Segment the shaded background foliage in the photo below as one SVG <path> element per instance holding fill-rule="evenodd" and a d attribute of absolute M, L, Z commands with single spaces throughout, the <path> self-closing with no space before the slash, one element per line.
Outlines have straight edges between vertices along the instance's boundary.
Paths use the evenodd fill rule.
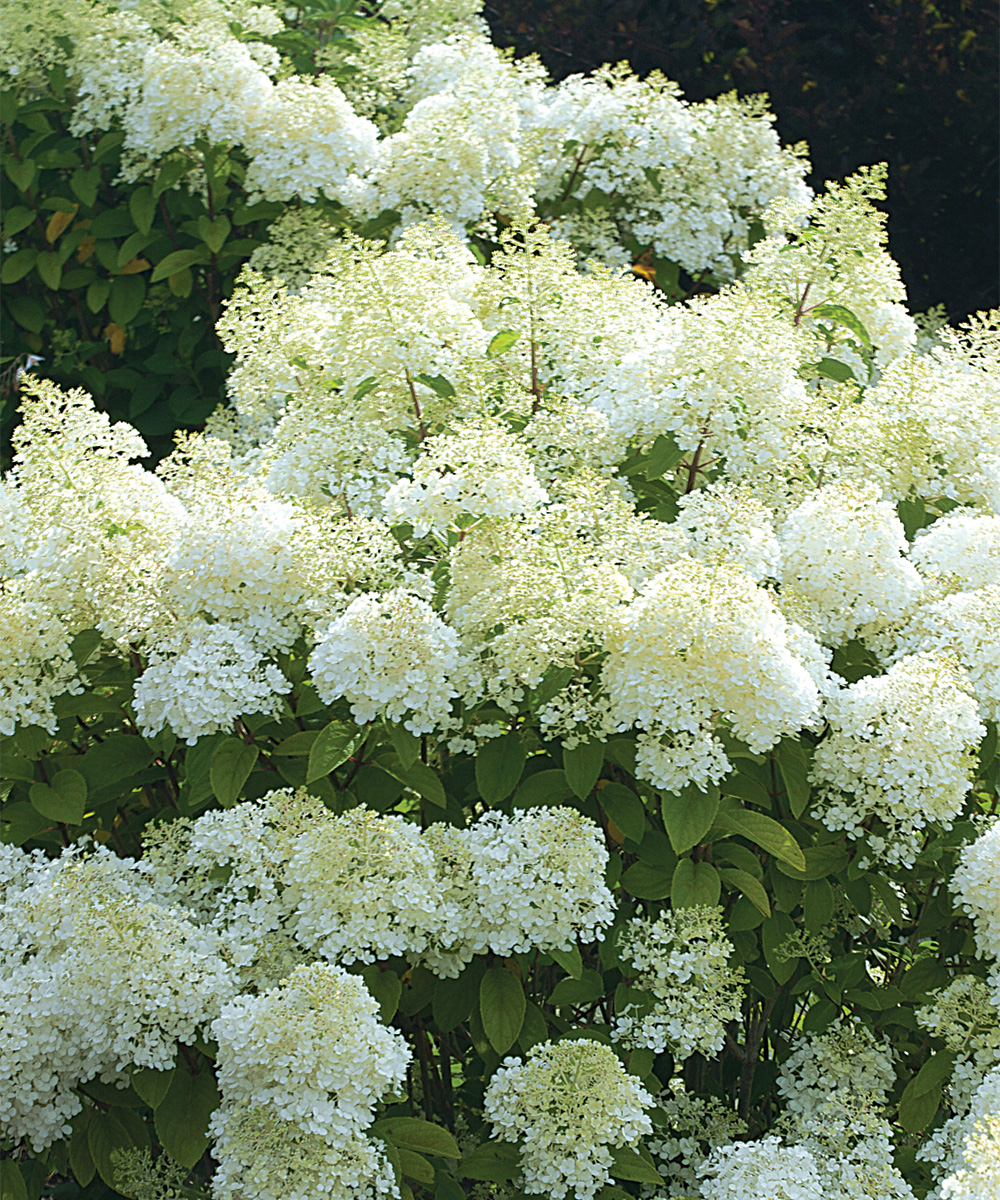
<path fill-rule="evenodd" d="M 782 141 L 809 143 L 814 188 L 843 177 L 865 162 L 888 161 L 890 250 L 899 262 L 914 312 L 944 303 L 951 321 L 1000 303 L 997 203 L 1000 132 L 997 45 L 997 9 L 992 0 L 770 0 L 559 0 L 540 6 L 536 0 L 487 0 L 485 11 L 496 44 L 514 47 L 519 55 L 537 52 L 556 79 L 625 58 L 641 76 L 657 68 L 679 83 L 685 96 L 693 102 L 735 88 L 742 94 L 768 92 Z"/>

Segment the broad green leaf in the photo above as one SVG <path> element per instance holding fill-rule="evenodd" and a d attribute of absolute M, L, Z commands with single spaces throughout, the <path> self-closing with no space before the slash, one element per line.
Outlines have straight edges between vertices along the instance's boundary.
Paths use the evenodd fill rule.
<path fill-rule="evenodd" d="M 511 1180 L 520 1173 L 520 1156 L 517 1146 L 504 1142 L 490 1142 L 473 1148 L 462 1160 L 458 1169 L 462 1177 L 479 1181 L 500 1182 Z"/>
<path fill-rule="evenodd" d="M 832 887 L 826 878 L 808 881 L 805 886 L 803 902 L 804 923 L 807 930 L 812 933 L 818 933 L 832 918 L 835 906 L 835 899 Z"/>
<path fill-rule="evenodd" d="M 513 731 L 485 743 L 476 756 L 475 765 L 476 782 L 481 796 L 487 804 L 496 804 L 512 793 L 520 779 L 526 759 L 526 752 L 519 733 Z"/>
<path fill-rule="evenodd" d="M 66 769 L 55 774 L 50 785 L 35 782 L 29 790 L 29 797 L 32 807 L 49 820 L 78 826 L 83 820 L 87 795 L 87 782 L 78 770 Z"/>
<path fill-rule="evenodd" d="M 721 784 L 722 793 L 731 797 L 736 797 L 745 802 L 766 809 L 772 809 L 772 798 L 764 786 L 755 779 L 746 774 L 742 770 L 738 770 L 727 777 Z M 752 761 L 743 760 L 749 767 L 753 767 Z"/>
<path fill-rule="evenodd" d="M 38 170 L 37 165 L 32 159 L 25 159 L 19 162 L 10 155 L 5 155 L 4 160 L 4 169 L 8 177 L 17 189 L 23 193 L 30 189 Z"/>
<path fill-rule="evenodd" d="M 204 214 L 197 220 L 198 235 L 210 250 L 212 254 L 217 255 L 228 237 L 231 230 L 231 224 L 228 217 L 224 213 L 213 220 Z"/>
<path fill-rule="evenodd" d="M 565 978 L 557 983 L 549 998 L 549 1002 L 556 1007 L 565 1006 L 576 1006 L 592 1003 L 604 994 L 604 983 L 600 973 L 588 969 L 583 972 L 581 979 Z"/>
<path fill-rule="evenodd" d="M 209 1146 L 208 1127 L 209 1118 L 220 1103 L 220 1096 L 208 1061 L 200 1056 L 196 1059 L 197 1069 L 193 1072 L 182 1054 L 174 1071 L 167 1093 L 155 1111 L 154 1122 L 158 1139 L 166 1152 L 183 1167 L 192 1168 Z"/>
<path fill-rule="evenodd" d="M 487 354 L 491 357 L 495 357 L 502 354 L 515 344 L 520 336 L 519 332 L 508 330 L 501 330 L 493 336 L 487 348 Z"/>
<path fill-rule="evenodd" d="M 873 349 L 870 336 L 866 328 L 857 316 L 845 306 L 836 304 L 822 304 L 814 307 L 810 312 L 813 317 L 836 321 L 855 334 L 862 343 L 869 350 Z"/>
<path fill-rule="evenodd" d="M 28 1193 L 25 1181 L 19 1165 L 10 1158 L 4 1158 L 0 1163 L 0 1200 L 28 1200 Z"/>
<path fill-rule="evenodd" d="M 598 789 L 597 800 L 599 805 L 624 836 L 637 843 L 641 842 L 646 831 L 646 811 L 642 801 L 636 793 L 622 784 L 615 782 L 606 782 Z"/>
<path fill-rule="evenodd" d="M 148 766 L 153 760 L 155 752 L 143 738 L 133 735 L 115 735 L 91 747 L 79 761 L 79 768 L 86 778 L 91 792 L 126 779 Z"/>
<path fill-rule="evenodd" d="M 0 779 L 28 781 L 34 781 L 35 777 L 33 764 L 27 759 L 4 752 L 0 757 Z"/>
<path fill-rule="evenodd" d="M 60 286 L 62 273 L 62 261 L 60 255 L 54 251 L 43 251 L 38 254 L 35 264 L 39 275 L 47 287 L 52 290 L 58 290 Z"/>
<path fill-rule="evenodd" d="M 12 254 L 5 256 L 0 271 L 0 283 L 8 285 L 18 282 L 30 272 L 38 257 L 38 251 L 31 247 L 25 247 L 16 251 Z"/>
<path fill-rule="evenodd" d="M 806 848 L 802 851 L 806 866 L 801 870 L 790 863 L 779 858 L 775 860 L 775 865 L 779 871 L 792 878 L 806 881 L 818 879 L 837 874 L 848 863 L 850 856 L 843 843 L 835 842 Z"/>
<path fill-rule="evenodd" d="M 306 777 L 307 784 L 326 776 L 349 759 L 363 740 L 363 733 L 354 725 L 335 720 L 325 726 L 320 732 L 310 752 Z"/>
<path fill-rule="evenodd" d="M 775 751 L 775 757 L 781 779 L 785 789 L 789 806 L 794 817 L 799 818 L 807 808 L 810 796 L 809 774 L 810 770 L 809 757 L 799 741 L 786 737 L 778 745 Z"/>
<path fill-rule="evenodd" d="M 936 1118 L 942 1097 L 942 1089 L 940 1084 L 921 1091 L 915 1088 L 916 1078 L 908 1083 L 901 1096 L 898 1112 L 899 1123 L 908 1133 L 918 1135 L 930 1126 Z"/>
<path fill-rule="evenodd" d="M 525 1007 L 525 995 L 520 981 L 513 972 L 501 967 L 492 967 L 484 974 L 480 987 L 480 1014 L 484 1031 L 489 1042 L 498 1055 L 504 1055 L 516 1041 L 524 1021 Z"/>
<path fill-rule="evenodd" d="M 678 793 L 666 793 L 661 798 L 661 810 L 665 828 L 676 853 L 683 854 L 704 839 L 714 821 L 720 805 L 720 789 L 711 784 L 706 792 L 693 785 L 689 785 Z"/>
<path fill-rule="evenodd" d="M 131 1073 L 131 1080 L 132 1088 L 149 1107 L 155 1110 L 167 1095 L 172 1079 L 175 1068 L 164 1070 L 155 1070 L 151 1068 L 134 1068 Z"/>
<path fill-rule="evenodd" d="M 299 731 L 282 740 L 271 753 L 275 756 L 284 757 L 308 757 L 319 734 L 319 731 Z"/>
<path fill-rule="evenodd" d="M 70 179 L 70 187 L 76 197 L 87 207 L 92 207 L 95 202 L 100 181 L 100 171 L 97 165 L 87 168 L 77 168 L 73 173 Z"/>
<path fill-rule="evenodd" d="M 415 762 L 402 772 L 404 783 L 424 799 L 442 809 L 447 806 L 447 798 L 444 787 L 437 772 L 422 762 Z"/>
<path fill-rule="evenodd" d="M 752 902 L 765 917 L 771 916 L 771 908 L 769 899 L 766 891 L 762 884 L 752 875 L 737 868 L 720 868 L 719 873 L 723 879 L 737 889 Z"/>
<path fill-rule="evenodd" d="M 167 255 L 154 266 L 151 278 L 152 283 L 158 282 L 198 263 L 206 261 L 206 251 L 200 248 L 174 251 Z"/>
<path fill-rule="evenodd" d="M 786 958 L 778 952 L 786 941 L 795 931 L 795 925 L 790 917 L 785 913 L 777 911 L 765 920 L 761 928 L 761 938 L 765 959 L 773 977 L 780 984 L 784 984 L 794 973 L 797 963 L 796 956 Z"/>
<path fill-rule="evenodd" d="M 817 363 L 813 364 L 813 368 L 817 374 L 838 382 L 845 382 L 857 380 L 852 368 L 840 360 L 828 357 L 822 357 Z"/>
<path fill-rule="evenodd" d="M 402 1116 L 385 1118 L 376 1122 L 371 1128 L 371 1133 L 384 1140 L 390 1141 L 399 1149 L 441 1157 L 459 1159 L 462 1153 L 452 1134 L 434 1123 L 422 1119 Z"/>
<path fill-rule="evenodd" d="M 547 1040 L 549 1035 L 547 1022 L 541 1009 L 529 999 L 526 1003 L 525 1016 L 521 1031 L 518 1036 L 518 1044 L 522 1051 L 526 1052 L 533 1046 Z"/>
<path fill-rule="evenodd" d="M 434 1169 L 423 1155 L 412 1150 L 402 1147 L 397 1147 L 402 1174 L 425 1186 L 433 1186 L 435 1177 Z M 401 1190 L 401 1200 L 405 1200 Z"/>
<path fill-rule="evenodd" d="M 90 1105 L 86 1105 L 73 1119 L 71 1136 L 69 1140 L 69 1165 L 76 1183 L 84 1189 L 88 1186 L 96 1173 L 96 1166 L 90 1151 L 88 1133 L 91 1116 L 95 1110 Z"/>
<path fill-rule="evenodd" d="M 259 748 L 236 737 L 230 737 L 221 742 L 215 749 L 211 759 L 210 778 L 212 790 L 219 802 L 224 808 L 233 806 L 237 801 L 259 755 Z"/>
<path fill-rule="evenodd" d="M 678 464 L 683 458 L 685 453 L 670 435 L 660 435 L 656 439 L 649 451 L 644 473 L 647 480 L 659 479 Z"/>
<path fill-rule="evenodd" d="M 408 730 L 401 723 L 393 722 L 388 724 L 390 739 L 403 767 L 407 768 L 418 761 L 421 751 L 422 739 Z"/>
<path fill-rule="evenodd" d="M 115 1150 L 146 1149 L 149 1145 L 149 1135 L 145 1124 L 134 1110 L 115 1108 L 107 1111 L 97 1109 L 92 1112 L 87 1131 L 89 1150 L 97 1171 L 104 1183 L 115 1189 L 115 1177 L 112 1155 Z"/>
<path fill-rule="evenodd" d="M 583 962 L 579 946 L 574 944 L 569 950 L 550 949 L 548 952 L 555 962 L 574 979 L 581 980 L 583 973 Z"/>
<path fill-rule="evenodd" d="M 564 772 L 560 769 L 550 769 L 537 772 L 524 779 L 513 796 L 511 803 L 515 808 L 529 808 L 548 805 L 559 805 L 571 797 L 572 793 Z"/>
<path fill-rule="evenodd" d="M 104 308 L 110 293 L 111 281 L 107 279 L 98 279 L 91 283 L 87 290 L 85 298 L 87 306 L 91 313 L 96 314 Z"/>
<path fill-rule="evenodd" d="M 703 906 L 713 906 L 718 903 L 721 893 L 721 880 L 718 872 L 712 864 L 705 862 L 696 862 L 690 858 L 683 858 L 678 863 L 673 875 L 670 893 L 672 908 Z"/>
<path fill-rule="evenodd" d="M 365 965 L 361 973 L 369 991 L 379 1005 L 381 1021 L 387 1025 L 397 1013 L 402 992 L 402 983 L 398 974 L 392 970 L 383 970 L 379 963 Z"/>
<path fill-rule="evenodd" d="M 563 751 L 563 769 L 570 788 L 578 798 L 584 799 L 590 794 L 600 774 L 604 761 L 605 745 L 598 741 L 589 741 Z"/>
<path fill-rule="evenodd" d="M 151 187 L 145 186 L 134 189 L 129 197 L 129 209 L 130 215 L 137 229 L 143 234 L 149 234 L 155 214 L 156 202 Z"/>
<path fill-rule="evenodd" d="M 611 1147 L 612 1161 L 611 1174 L 616 1178 L 636 1182 L 650 1184 L 662 1187 L 664 1181 L 654 1164 L 648 1150 L 644 1155 L 641 1150 L 635 1150 L 623 1145 L 623 1147 Z"/>
<path fill-rule="evenodd" d="M 446 978 L 438 979 L 435 985 L 432 1008 L 435 1023 L 442 1032 L 449 1032 L 468 1019 L 477 1001 L 478 988 L 481 978 L 475 968 L 475 964 L 469 964 L 458 978 L 450 979 Z"/>
<path fill-rule="evenodd" d="M 932 1054 L 923 1064 L 911 1083 L 913 1094 L 916 1096 L 940 1087 L 950 1078 L 957 1056 L 954 1052 L 944 1051 Z"/>
<path fill-rule="evenodd" d="M 748 809 L 726 808 L 720 811 L 715 820 L 715 826 L 743 836 L 797 871 L 806 871 L 806 860 L 801 849 L 789 831 L 771 817 Z"/>
<path fill-rule="evenodd" d="M 654 900 L 664 898 L 671 895 L 674 871 L 655 866 L 641 861 L 633 864 L 621 875 L 621 886 L 625 891 L 636 898 Z"/>
<path fill-rule="evenodd" d="M 416 380 L 428 387 L 443 399 L 450 399 L 454 397 L 456 393 L 453 385 L 445 377 L 438 375 L 433 376 L 425 373 L 421 373 L 416 376 Z"/>
<path fill-rule="evenodd" d="M 146 294 L 146 282 L 139 274 L 118 275 L 112 282 L 108 304 L 109 314 L 112 320 L 124 326 L 128 325 L 136 316 L 142 307 Z"/>

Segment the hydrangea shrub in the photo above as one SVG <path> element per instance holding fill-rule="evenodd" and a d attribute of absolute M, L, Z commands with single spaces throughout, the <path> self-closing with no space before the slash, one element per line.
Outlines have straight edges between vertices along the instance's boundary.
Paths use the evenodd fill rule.
<path fill-rule="evenodd" d="M 231 367 L 227 401 L 152 470 L 137 429 L 97 407 L 83 389 L 24 378 L 12 469 L 0 485 L 0 1192 L 138 1200 L 986 1200 L 997 1192 L 1000 1072 L 997 716 L 1000 716 L 1000 317 L 927 336 L 908 313 L 886 242 L 876 167 L 810 199 L 775 142 L 749 140 L 743 176 L 727 121 L 760 120 L 723 104 L 708 121 L 661 82 L 614 71 L 548 91 L 531 65 L 511 64 L 471 29 L 442 35 L 435 7 L 387 5 L 327 67 L 353 55 L 341 85 L 264 9 L 165 6 L 164 27 L 123 11 L 119 25 L 67 7 L 94 40 L 38 36 L 10 60 L 77 79 L 79 117 L 121 123 L 124 171 L 139 179 L 193 130 L 280 194 L 279 234 L 241 271 L 218 322 Z M 740 187 L 787 166 L 784 184 L 758 191 L 760 230 L 722 237 L 708 219 L 672 215 L 651 162 L 714 173 L 728 231 L 756 218 Z M 686 273 L 696 269 L 678 229 L 703 230 L 713 292 L 681 302 L 662 284 L 669 246 Z M 356 195 L 395 196 L 389 241 L 347 218 Z M 322 159 L 279 160 L 255 119 L 287 123 Z M 149 39 L 118 76 L 102 40 Z M 597 214 L 605 243 L 580 240 L 579 212 Z M 592 169 L 581 209 L 561 208 Z M 345 190 L 317 203 L 307 180 Z"/>

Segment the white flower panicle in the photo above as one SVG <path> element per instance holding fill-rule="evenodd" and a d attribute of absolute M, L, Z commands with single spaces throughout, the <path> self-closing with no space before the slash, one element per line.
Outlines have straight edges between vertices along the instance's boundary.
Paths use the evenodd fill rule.
<path fill-rule="evenodd" d="M 745 1200 L 749 1197 L 766 1197 L 770 1200 L 814 1200 L 825 1195 L 816 1160 L 807 1148 L 795 1145 L 783 1145 L 778 1137 L 770 1136 L 758 1141 L 740 1142 L 713 1150 L 702 1169 L 701 1197 L 705 1200 Z"/>
<path fill-rule="evenodd" d="M 484 1114 L 493 1127 L 493 1136 L 519 1144 L 523 1190 L 530 1194 L 542 1194 L 560 1200 L 571 1194 L 579 1200 L 591 1200 L 610 1179 L 612 1162 L 611 1147 L 634 1146 L 653 1129 L 645 1110 L 653 1100 L 635 1077 L 627 1074 L 611 1047 L 585 1039 L 535 1045 L 524 1058 L 507 1058 L 493 1076 L 484 1098 Z"/>
<path fill-rule="evenodd" d="M 870 850 L 889 861 L 913 861 L 915 835 L 932 822 L 950 827 L 970 790 L 975 751 L 985 733 L 964 672 L 952 662 L 932 654 L 915 654 L 899 661 L 884 675 L 862 678 L 828 701 L 825 714 L 831 729 L 814 754 L 812 776 L 822 799 L 821 818 L 830 829 L 845 829 L 851 838 L 865 837 L 865 821 L 874 815 L 885 827 L 885 832 L 868 835 Z"/>
<path fill-rule="evenodd" d="M 942 517 L 918 532 L 910 553 L 910 559 L 922 574 L 943 580 L 964 590 L 996 586 L 1000 580 L 1000 516 L 957 510 Z"/>
<path fill-rule="evenodd" d="M 460 646 L 458 634 L 442 620 L 426 600 L 405 589 L 395 589 L 382 597 L 365 594 L 358 596 L 322 634 L 309 659 L 309 670 L 320 697 L 328 703 L 343 697 L 349 702 L 354 719 L 363 726 L 379 717 L 401 722 L 414 734 L 426 734 L 448 723 L 453 700 L 474 680 L 473 670 Z"/>
<path fill-rule="evenodd" d="M 882 1105 L 895 1079 L 893 1056 L 887 1044 L 879 1041 L 860 1020 L 840 1018 L 823 1033 L 802 1035 L 782 1065 L 777 1081 L 777 1087 L 789 1110 L 802 1120 L 821 1122 L 842 1117 L 860 1097 Z"/>
<path fill-rule="evenodd" d="M 660 758 L 648 752 L 642 761 L 645 777 L 656 786 L 672 792 L 693 781 L 702 787 L 727 775 L 730 764 L 712 738 L 718 713 L 729 722 L 733 732 L 755 751 L 770 749 L 782 736 L 814 721 L 820 698 L 810 674 L 789 647 L 789 626 L 771 600 L 740 568 L 724 562 L 709 563 L 683 558 L 647 583 L 631 606 L 623 634 L 613 639 L 601 681 L 611 698 L 619 729 L 634 727 L 656 737 L 666 735 L 668 747 Z M 679 736 L 686 745 L 677 766 L 672 763 L 670 740 Z"/>
<path fill-rule="evenodd" d="M 619 956 L 638 973 L 630 982 L 631 1002 L 617 1015 L 611 1037 L 628 1047 L 643 1047 L 658 1053 L 668 1050 L 679 1061 L 697 1052 L 711 1059 L 723 1048 L 726 1023 L 739 1019 L 743 997 L 743 972 L 728 965 L 735 948 L 724 934 L 722 909 L 698 907 L 673 910 L 652 923 L 637 917 L 623 928 L 618 941 Z"/>
<path fill-rule="evenodd" d="M 950 887 L 967 913 L 973 918 L 977 945 L 981 954 L 995 962 L 1000 961 L 1000 822 L 995 822 L 978 839 L 963 848 L 958 865 L 952 877 Z"/>
<path fill-rule="evenodd" d="M 377 1100 L 403 1083 L 410 1055 L 402 1034 L 381 1024 L 378 1006 L 360 978 L 333 964 L 321 963 L 298 967 L 281 986 L 257 995 L 241 995 L 229 1001 L 211 1027 L 218 1046 L 218 1081 L 227 1101 L 266 1106 L 304 1131 L 330 1139 L 360 1133 L 372 1123 Z"/>

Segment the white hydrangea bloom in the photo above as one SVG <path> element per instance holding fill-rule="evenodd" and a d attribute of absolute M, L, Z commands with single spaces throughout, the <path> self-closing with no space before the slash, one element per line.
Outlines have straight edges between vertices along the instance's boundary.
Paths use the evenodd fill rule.
<path fill-rule="evenodd" d="M 688 493 L 680 498 L 677 525 L 687 531 L 690 555 L 707 560 L 720 557 L 737 564 L 756 582 L 778 577 L 781 550 L 775 534 L 771 512 L 748 492 L 736 486 L 722 484 Z"/>
<path fill-rule="evenodd" d="M 375 164 L 377 153 L 377 129 L 371 121 L 356 114 L 342 91 L 328 74 L 310 78 L 292 77 L 278 81 L 249 118 L 240 138 L 251 160 L 244 185 L 250 195 L 273 200 L 314 200 L 318 193 L 352 208 L 361 200 L 364 186 L 362 178 Z"/>
<path fill-rule="evenodd" d="M 710 733 L 719 714 L 728 721 L 735 734 L 756 752 L 771 748 L 782 736 L 812 722 L 820 701 L 814 680 L 788 646 L 789 627 L 769 597 L 738 567 L 722 562 L 711 564 L 683 558 L 647 583 L 631 606 L 624 632 L 609 641 L 610 652 L 602 673 L 602 686 L 611 697 L 620 730 L 633 726 L 654 736 L 666 735 L 671 749 L 680 737 L 691 743 L 686 749 L 694 770 L 693 747 Z M 724 776 L 728 761 L 715 755 L 709 778 L 716 781 Z M 698 753 L 697 762 L 706 762 L 705 753 Z"/>
<path fill-rule="evenodd" d="M 635 1077 L 627 1074 L 611 1047 L 587 1039 L 536 1044 L 524 1060 L 508 1057 L 492 1077 L 484 1099 L 484 1114 L 493 1126 L 493 1136 L 520 1143 L 523 1190 L 530 1194 L 542 1194 L 560 1200 L 571 1193 L 579 1200 L 591 1200 L 610 1179 L 612 1161 L 610 1147 L 633 1146 L 653 1128 L 644 1111 L 653 1101 Z"/>
<path fill-rule="evenodd" d="M 975 752 L 984 734 L 965 673 L 952 662 L 932 654 L 913 654 L 893 665 L 885 675 L 862 678 L 828 701 L 825 714 L 831 730 L 818 746 L 813 759 L 812 778 L 822 801 L 821 819 L 831 829 L 845 829 L 851 838 L 865 837 L 864 822 L 873 815 L 886 825 L 887 833 L 869 836 L 870 850 L 889 861 L 909 862 L 916 851 L 913 835 L 932 822 L 949 827 L 969 794 Z"/>
<path fill-rule="evenodd" d="M 1000 583 L 970 591 L 932 598 L 916 606 L 900 629 L 895 632 L 895 657 L 924 652 L 941 655 L 961 664 L 979 706 L 980 718 L 1000 722 L 1000 639 L 996 636 L 1000 623 Z"/>
<path fill-rule="evenodd" d="M 223 959 L 220 941 L 191 922 L 182 910 L 162 906 L 130 862 L 102 851 L 82 861 L 72 851 L 46 869 L 36 862 L 21 886 L 7 890 L 0 921 L 0 1128 L 15 1141 L 25 1137 L 38 1152 L 70 1132 L 69 1119 L 82 1108 L 75 1086 L 94 1078 L 125 1083 L 123 1073 L 130 1065 L 165 1070 L 173 1064 L 177 1041 L 192 1044 L 235 990 L 235 978 Z"/>
<path fill-rule="evenodd" d="M 981 954 L 995 961 L 1000 959 L 1000 822 L 995 822 L 978 839 L 963 848 L 958 866 L 953 874 L 950 887 L 967 913 L 973 918 L 977 945 Z"/>
<path fill-rule="evenodd" d="M 779 1138 L 771 1136 L 758 1141 L 737 1143 L 715 1149 L 702 1168 L 701 1196 L 706 1200 L 747 1200 L 751 1197 L 766 1197 L 770 1200 L 814 1200 L 825 1195 L 817 1164 L 813 1154 L 805 1147 L 783 1145 Z"/>
<path fill-rule="evenodd" d="M 463 516 L 501 518 L 524 514 L 546 503 L 548 495 L 539 483 L 527 454 L 516 438 L 501 426 L 490 423 L 465 422 L 451 431 L 429 439 L 421 447 L 421 452 L 412 468 L 412 478 L 399 480 L 388 489 L 383 500 L 383 511 L 391 524 L 410 523 L 418 537 L 433 531 L 442 535 Z"/>
<path fill-rule="evenodd" d="M 794 596 L 796 618 L 822 641 L 832 646 L 900 619 L 917 598 L 923 585 L 914 566 L 904 556 L 907 546 L 903 527 L 890 503 L 880 500 L 876 489 L 829 483 L 803 502 L 783 521 L 778 532 L 782 555 L 782 586 Z"/>
<path fill-rule="evenodd" d="M 414 734 L 429 733 L 448 722 L 452 702 L 472 681 L 472 670 L 460 647 L 458 634 L 436 614 L 427 601 L 401 587 L 381 596 L 365 594 L 356 597 L 339 617 L 323 632 L 309 659 L 309 670 L 320 697 L 327 703 L 344 696 L 357 723 L 364 725 L 380 716 L 401 722 Z"/>
<path fill-rule="evenodd" d="M 677 1061 L 685 1059 L 697 1051 L 709 1059 L 717 1055 L 724 1045 L 726 1022 L 738 1020 L 743 998 L 743 971 L 727 966 L 734 948 L 723 932 L 722 909 L 697 907 L 664 913 L 655 923 L 634 917 L 619 935 L 619 956 L 639 974 L 629 981 L 631 989 L 648 994 L 650 1004 L 631 1002 L 616 1018 L 611 1037 L 629 1047 L 644 1047 L 660 1053 L 668 1049 Z"/>
<path fill-rule="evenodd" d="M 857 1018 L 840 1018 L 822 1033 L 800 1035 L 781 1067 L 777 1081 L 778 1092 L 784 1097 L 788 1110 L 804 1120 L 821 1121 L 842 1116 L 859 1097 L 874 1098 L 875 1103 L 882 1104 L 896 1078 L 892 1051 L 885 1042 L 879 1042 L 869 1028 Z"/>
<path fill-rule="evenodd" d="M 970 1111 L 965 1120 L 962 1166 L 942 1182 L 940 1192 L 941 1200 L 991 1200 L 1000 1193 L 1000 1070 L 994 1070 L 984 1080 L 973 1099 Z"/>
<path fill-rule="evenodd" d="M 196 620 L 164 636 L 149 652 L 149 664 L 134 685 L 134 703 L 138 721 L 145 736 L 153 736 L 166 726 L 191 746 L 202 736 L 229 728 L 237 717 L 248 714 L 278 712 L 280 696 L 290 691 L 292 686 L 276 666 L 266 661 L 242 628 Z"/>
<path fill-rule="evenodd" d="M 614 916 L 614 901 L 603 879 L 608 857 L 599 825 L 568 806 L 527 810 L 507 816 L 498 812 L 487 812 L 468 829 L 467 840 L 476 908 L 465 917 L 469 924 L 466 936 L 478 954 L 488 950 L 503 956 L 534 949 L 569 949 L 579 938 L 586 942 L 601 938 Z"/>
<path fill-rule="evenodd" d="M 358 806 L 337 817 L 308 822 L 287 850 L 284 902 L 292 913 L 296 940 L 322 957 L 346 963 L 363 962 L 410 953 L 419 954 L 439 928 L 438 891 L 434 860 L 429 848 L 422 843 L 419 826 L 398 816 L 382 815 Z"/>
<path fill-rule="evenodd" d="M 241 1200 L 250 1195 L 256 1200 L 314 1200 L 321 1195 L 326 1200 L 399 1200 L 401 1190 L 382 1144 L 355 1133 L 337 1136 L 332 1142 L 280 1118 L 273 1109 L 248 1101 L 224 1102 L 211 1116 L 210 1131 L 214 1139 L 213 1157 L 219 1162 L 211 1183 L 213 1200 Z"/>
<path fill-rule="evenodd" d="M 0 734 L 12 735 L 18 725 L 38 725 L 54 735 L 57 725 L 53 704 L 60 695 L 82 693 L 85 685 L 70 649 L 70 632 L 52 611 L 46 595 L 33 596 L 32 577 L 0 580 Z"/>
<path fill-rule="evenodd" d="M 859 1097 L 857 1101 L 853 1101 L 839 1114 L 829 1108 L 821 1115 L 795 1121 L 800 1137 L 799 1145 L 813 1153 L 822 1181 L 823 1200 L 916 1200 L 915 1194 L 894 1163 L 895 1149 L 893 1127 L 878 1113 L 880 1105 Z"/>
<path fill-rule="evenodd" d="M 403 1083 L 411 1055 L 401 1033 L 380 1023 L 378 1006 L 360 977 L 327 962 L 298 967 L 280 987 L 230 1000 L 213 1023 L 211 1032 L 218 1043 L 218 1081 L 227 1101 L 269 1106 L 283 1119 L 294 1123 L 303 1131 L 330 1139 L 359 1133 L 373 1122 L 377 1100 Z"/>
<path fill-rule="evenodd" d="M 958 510 L 948 514 L 918 532 L 910 553 L 910 559 L 922 574 L 945 579 L 965 590 L 995 586 L 1000 580 L 1000 516 Z"/>
<path fill-rule="evenodd" d="M 681 1081 L 675 1078 L 657 1097 L 657 1107 L 654 1111 L 654 1132 L 647 1145 L 663 1177 L 667 1196 L 690 1198 L 698 1193 L 701 1168 L 712 1151 L 747 1134 L 747 1125 L 725 1101 L 711 1096 L 701 1096 L 685 1091 Z"/>

